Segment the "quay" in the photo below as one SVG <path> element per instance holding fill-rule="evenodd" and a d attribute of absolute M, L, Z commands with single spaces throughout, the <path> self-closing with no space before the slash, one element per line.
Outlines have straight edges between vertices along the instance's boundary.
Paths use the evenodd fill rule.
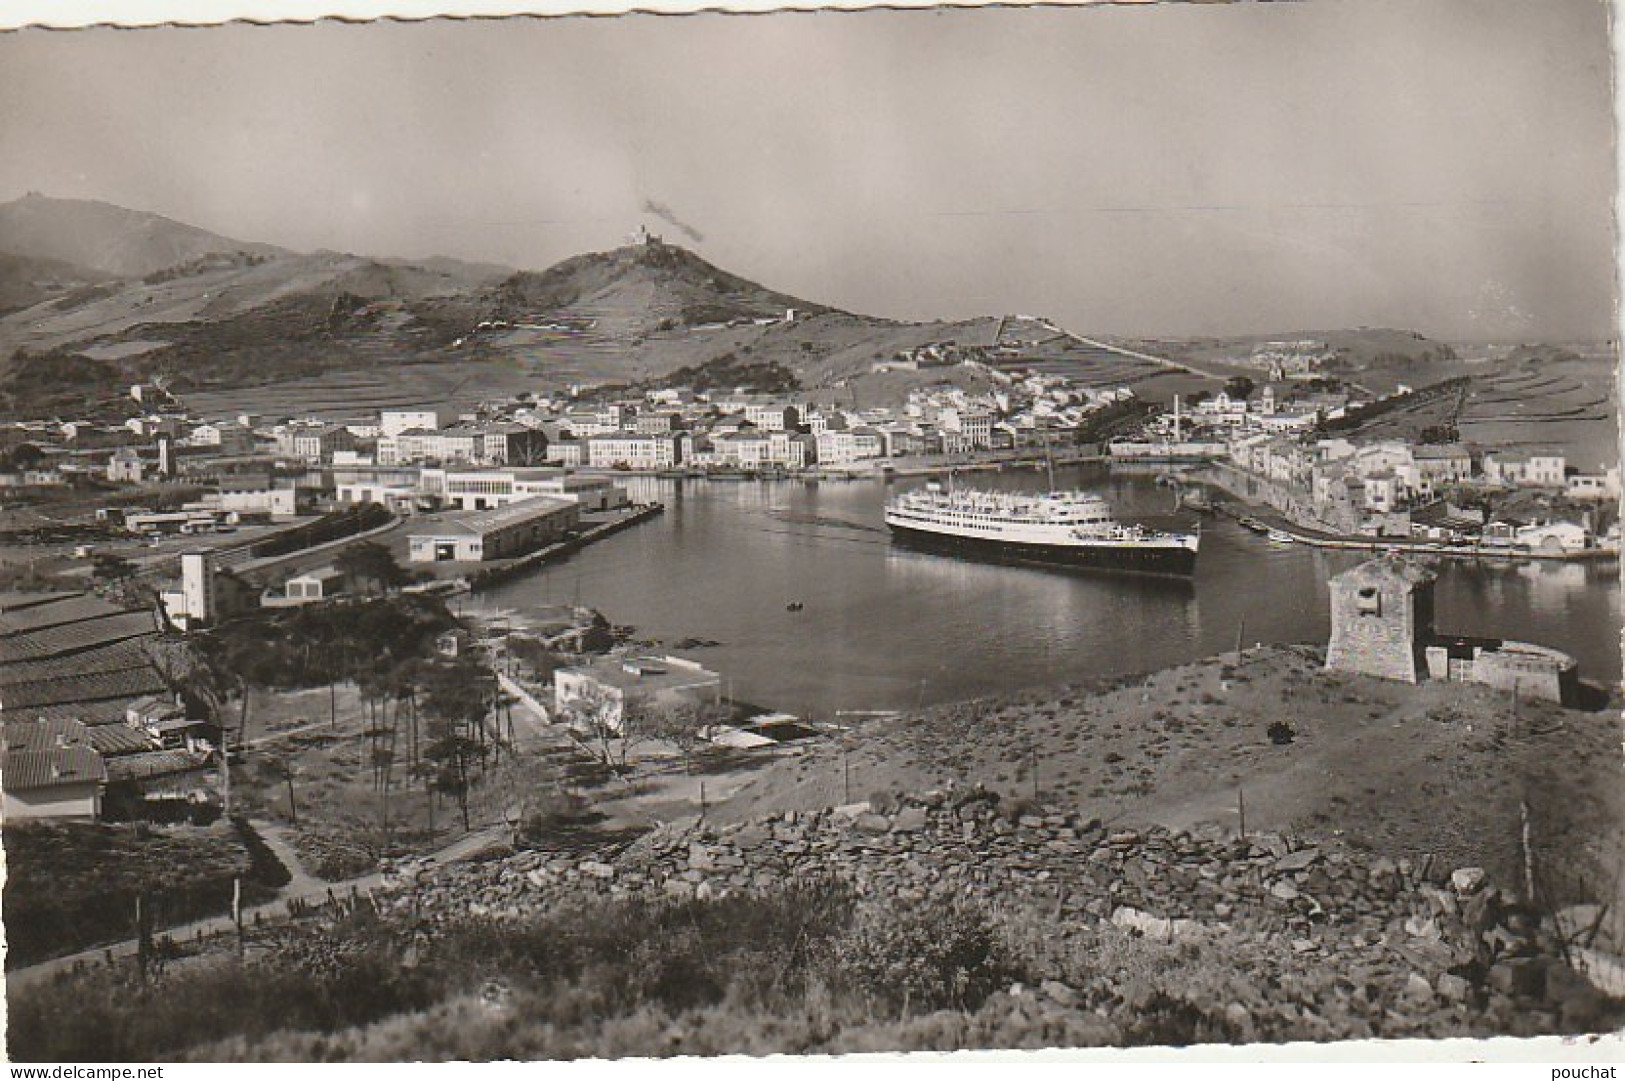
<path fill-rule="evenodd" d="M 1112 461 L 1110 456 L 1099 452 L 1097 448 L 1079 448 L 1075 453 L 1053 452 L 1047 456 L 1043 449 L 990 455 L 962 456 L 945 456 L 928 460 L 923 458 L 909 459 L 905 465 L 892 464 L 884 467 L 882 471 L 886 477 L 908 477 L 934 475 L 948 471 L 961 472 L 999 471 L 1010 468 L 1039 468 L 1049 463 L 1055 466 L 1094 464 Z"/>
<path fill-rule="evenodd" d="M 1288 519 L 1272 509 L 1263 509 L 1250 504 L 1251 513 L 1247 513 L 1230 504 L 1214 501 L 1215 512 L 1235 520 L 1256 533 L 1253 523 L 1262 524 L 1272 534 L 1285 534 L 1293 542 L 1316 548 L 1378 552 L 1390 552 L 1467 560 L 1583 562 L 1617 559 L 1619 552 L 1601 547 L 1575 551 L 1545 552 L 1523 546 L 1453 543 L 1406 538 L 1342 535 L 1309 528 Z"/>
<path fill-rule="evenodd" d="M 622 514 L 573 536 L 545 547 L 505 564 L 477 570 L 466 576 L 467 592 L 474 593 L 484 588 L 501 583 L 580 550 L 591 544 L 662 514 L 666 508 L 662 502 L 635 505 Z"/>

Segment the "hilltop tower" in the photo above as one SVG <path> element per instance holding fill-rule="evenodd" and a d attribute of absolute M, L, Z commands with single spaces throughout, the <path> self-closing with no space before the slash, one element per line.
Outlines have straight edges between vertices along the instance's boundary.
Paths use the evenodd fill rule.
<path fill-rule="evenodd" d="M 1435 574 L 1401 557 L 1373 559 L 1331 579 L 1331 634 L 1326 669 L 1415 683 L 1427 670 L 1425 650 L 1434 634 L 1434 594 Z"/>

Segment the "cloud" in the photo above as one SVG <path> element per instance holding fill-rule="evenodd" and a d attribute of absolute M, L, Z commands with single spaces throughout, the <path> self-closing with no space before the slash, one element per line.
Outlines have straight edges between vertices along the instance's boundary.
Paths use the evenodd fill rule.
<path fill-rule="evenodd" d="M 678 230 L 690 241 L 694 243 L 700 243 L 704 241 L 704 235 L 678 218 L 673 210 L 664 204 L 654 200 L 646 198 L 643 203 L 642 211 L 651 214 Z"/>

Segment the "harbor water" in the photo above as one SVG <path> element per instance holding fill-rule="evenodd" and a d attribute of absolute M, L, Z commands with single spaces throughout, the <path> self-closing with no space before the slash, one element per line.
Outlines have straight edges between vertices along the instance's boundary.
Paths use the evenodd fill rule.
<path fill-rule="evenodd" d="M 881 519 L 889 486 L 881 481 L 764 483 L 628 478 L 633 499 L 665 502 L 666 514 L 470 600 L 474 606 L 517 610 L 578 601 L 669 645 L 689 638 L 719 643 L 682 652 L 724 675 L 735 698 L 825 720 L 842 711 L 890 710 L 1178 664 L 1252 643 L 1325 643 L 1329 630 L 1327 578 L 1370 556 L 1273 543 L 1222 518 L 1204 517 L 1197 573 L 1191 581 L 988 564 L 894 546 Z M 1440 564 L 1435 608 L 1440 631 L 1523 639 L 1553 646 L 1578 656 L 1583 679 L 1609 683 L 1620 679 L 1620 602 L 1617 564 Z M 1121 519 L 1159 528 L 1191 528 L 1197 516 L 1174 510 L 1174 493 L 1147 475 L 1127 476 L 1097 465 L 1056 470 L 1057 487 L 1090 489 L 1107 497 Z M 1034 490 L 1048 487 L 1043 471 L 1014 470 L 958 478 L 956 484 Z M 914 487 L 924 478 L 893 482 Z"/>

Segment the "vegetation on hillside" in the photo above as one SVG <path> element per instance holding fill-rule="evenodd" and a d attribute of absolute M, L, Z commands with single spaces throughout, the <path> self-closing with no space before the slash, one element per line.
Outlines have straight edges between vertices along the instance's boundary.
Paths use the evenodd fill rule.
<path fill-rule="evenodd" d="M 731 352 L 697 365 L 681 367 L 648 384 L 648 388 L 689 388 L 697 392 L 730 391 L 741 388 L 764 394 L 783 394 L 801 389 L 801 382 L 795 373 L 781 363 L 743 358 Z"/>
<path fill-rule="evenodd" d="M 7 824 L 3 832 L 7 868 L 3 899 L 8 968 L 20 966 L 133 935 L 137 897 L 149 906 L 156 927 L 161 928 L 229 910 L 233 878 L 243 879 L 247 904 L 263 900 L 287 878 L 278 863 L 255 858 L 248 843 L 228 825 L 219 823 L 206 830 L 172 830 L 141 825 L 41 824 Z"/>
<path fill-rule="evenodd" d="M 525 925 L 504 927 L 474 917 L 429 939 L 362 910 L 320 938 L 297 928 L 278 930 L 259 959 L 242 966 L 227 957 L 177 968 L 145 988 L 107 972 L 39 989 L 12 1005 L 10 1051 L 17 1060 L 292 1059 L 468 1059 L 929 1049 L 1183 1043 L 1238 1037 L 1215 992 L 1223 986 L 1216 967 L 1177 945 L 1138 941 L 1108 931 L 1090 945 L 1058 943 L 1040 912 L 1016 909 L 996 913 L 949 897 L 862 899 L 833 881 L 807 883 L 709 900 L 629 901 L 562 907 Z M 1045 999 L 1010 995 L 1011 985 L 1037 986 L 1063 980 L 1079 1001 L 1099 1005 L 1110 1018 L 1051 1012 Z M 1145 982 L 1131 994 L 1112 990 L 1124 970 Z"/>

